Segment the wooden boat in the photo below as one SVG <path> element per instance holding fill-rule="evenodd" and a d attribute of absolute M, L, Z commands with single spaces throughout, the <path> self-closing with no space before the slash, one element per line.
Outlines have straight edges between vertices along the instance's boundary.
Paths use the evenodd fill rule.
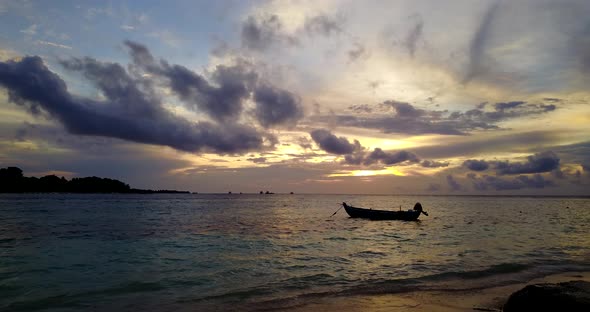
<path fill-rule="evenodd" d="M 356 207 L 350 206 L 343 202 L 342 204 L 344 208 L 351 218 L 365 218 L 373 220 L 394 220 L 413 221 L 417 220 L 421 213 L 428 216 L 427 212 L 423 211 L 422 207 L 420 203 L 416 203 L 412 210 L 401 210 L 397 211 L 377 210 Z"/>

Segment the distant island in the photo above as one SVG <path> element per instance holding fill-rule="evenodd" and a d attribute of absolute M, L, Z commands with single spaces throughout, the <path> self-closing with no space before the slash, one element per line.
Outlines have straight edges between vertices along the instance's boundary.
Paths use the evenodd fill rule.
<path fill-rule="evenodd" d="M 131 188 L 128 184 L 114 179 L 95 177 L 72 178 L 71 180 L 53 175 L 48 175 L 40 178 L 23 176 L 23 171 L 17 167 L 9 167 L 5 168 L 0 168 L 0 193 L 118 193 L 141 194 L 166 193 L 191 193 L 187 191 L 165 190 L 148 190 Z"/>

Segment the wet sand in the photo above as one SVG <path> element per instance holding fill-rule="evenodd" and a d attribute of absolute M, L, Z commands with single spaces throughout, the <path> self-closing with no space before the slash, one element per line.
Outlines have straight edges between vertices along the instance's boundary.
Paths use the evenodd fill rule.
<path fill-rule="evenodd" d="M 525 283 L 516 283 L 503 286 L 462 290 L 443 290 L 423 291 L 378 295 L 368 295 L 334 298 L 325 298 L 296 307 L 288 311 L 390 311 L 435 311 L 448 312 L 471 311 L 501 311 L 503 305 L 511 294 L 529 284 L 544 283 L 556 283 L 577 280 L 582 280 L 590 282 L 590 272 L 569 272 L 550 275 L 541 278 L 537 278 Z"/>

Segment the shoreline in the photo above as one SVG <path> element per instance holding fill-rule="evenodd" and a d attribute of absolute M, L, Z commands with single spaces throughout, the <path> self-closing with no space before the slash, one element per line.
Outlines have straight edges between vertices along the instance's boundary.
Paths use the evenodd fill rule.
<path fill-rule="evenodd" d="M 301 312 L 316 311 L 374 311 L 378 312 L 393 311 L 415 311 L 422 312 L 431 311 L 454 312 L 477 311 L 502 311 L 502 307 L 511 294 L 531 284 L 546 283 L 556 283 L 580 280 L 590 282 L 590 271 L 572 271 L 552 274 L 542 277 L 532 279 L 526 282 L 515 282 L 508 285 L 459 290 L 424 290 L 401 293 L 372 295 L 357 295 L 345 297 L 331 297 L 314 300 L 289 308 L 280 310 Z"/>

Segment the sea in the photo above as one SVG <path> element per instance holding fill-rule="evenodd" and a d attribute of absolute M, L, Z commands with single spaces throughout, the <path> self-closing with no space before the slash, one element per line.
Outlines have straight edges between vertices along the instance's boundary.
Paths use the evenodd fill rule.
<path fill-rule="evenodd" d="M 505 285 L 554 273 L 590 270 L 590 198 L 536 197 L 412 196 L 271 194 L 141 194 L 2 194 L 0 198 L 0 311 L 286 311 L 320 299 L 426 290 L 463 290 Z M 410 209 L 419 201 L 429 214 L 416 222 L 351 219 L 341 207 L 342 201 L 354 206 L 393 210 Z"/>

